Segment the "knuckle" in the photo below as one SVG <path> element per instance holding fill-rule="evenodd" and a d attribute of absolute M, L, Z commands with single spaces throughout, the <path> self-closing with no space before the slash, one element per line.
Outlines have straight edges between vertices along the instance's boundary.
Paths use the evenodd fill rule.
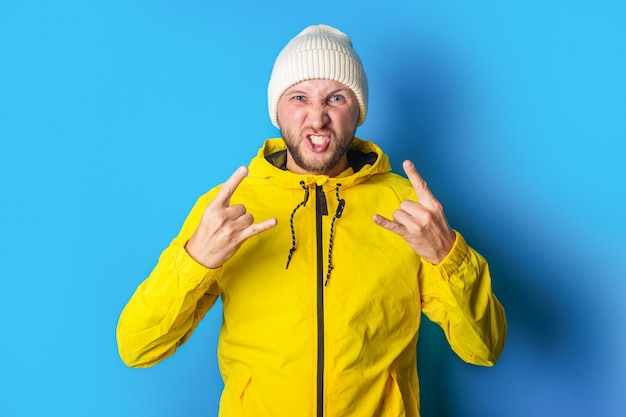
<path fill-rule="evenodd" d="M 403 200 L 400 204 L 400 208 L 405 211 L 406 211 L 410 210 L 414 205 L 416 203 L 410 200 Z"/>
<path fill-rule="evenodd" d="M 252 236 L 259 234 L 262 230 L 259 226 L 255 224 L 251 224 L 248 229 L 249 231 L 249 235 Z"/>
<path fill-rule="evenodd" d="M 221 226 L 227 224 L 228 222 L 228 216 L 225 212 L 221 211 L 218 212 L 213 215 L 213 220 L 214 218 L 216 224 Z"/>
<path fill-rule="evenodd" d="M 233 210 L 233 212 L 240 216 L 243 216 L 247 211 L 245 207 L 241 204 L 236 204 L 232 206 L 231 205 L 231 209 Z"/>
<path fill-rule="evenodd" d="M 431 206 L 433 211 L 439 213 L 443 212 L 443 206 L 439 200 L 433 198 L 431 201 Z"/>
<path fill-rule="evenodd" d="M 227 221 L 226 222 L 222 224 L 221 228 L 223 235 L 227 236 L 230 238 L 237 230 L 233 222 Z"/>
<path fill-rule="evenodd" d="M 227 223 L 228 219 L 228 217 L 225 212 L 221 211 L 217 211 L 219 212 L 207 212 L 205 218 L 206 216 L 206 222 L 213 225 L 217 227 L 219 227 Z"/>
<path fill-rule="evenodd" d="M 226 184 L 224 184 L 219 191 L 220 197 L 225 200 L 226 199 L 232 194 L 232 188 L 230 185 Z"/>
<path fill-rule="evenodd" d="M 419 217 L 419 219 L 418 226 L 422 229 L 426 228 L 427 226 L 433 222 L 434 216 L 432 212 L 428 211 L 423 211 Z"/>

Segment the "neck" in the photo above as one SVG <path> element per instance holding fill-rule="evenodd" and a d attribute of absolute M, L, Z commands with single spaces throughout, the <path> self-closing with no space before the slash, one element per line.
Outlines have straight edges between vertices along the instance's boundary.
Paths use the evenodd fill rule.
<path fill-rule="evenodd" d="M 286 168 L 291 172 L 298 174 L 325 175 L 331 177 L 335 177 L 339 175 L 346 169 L 349 167 L 349 163 L 346 154 L 343 155 L 338 162 L 331 167 L 324 167 L 317 170 L 313 168 L 303 167 L 297 164 L 295 160 L 292 157 L 288 150 L 287 153 Z"/>

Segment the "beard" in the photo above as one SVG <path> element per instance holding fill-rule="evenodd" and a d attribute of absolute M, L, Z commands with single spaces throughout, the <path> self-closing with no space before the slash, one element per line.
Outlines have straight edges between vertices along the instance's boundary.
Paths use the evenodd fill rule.
<path fill-rule="evenodd" d="M 307 158 L 301 151 L 302 147 L 297 146 L 298 142 L 294 138 L 302 135 L 295 132 L 285 131 L 281 129 L 281 134 L 290 156 L 295 164 L 304 171 L 311 174 L 325 175 L 337 167 L 340 163 L 344 163 L 346 154 L 354 138 L 354 131 L 348 132 L 341 132 L 339 137 L 332 132 L 322 133 L 331 137 L 331 142 L 324 158 Z"/>

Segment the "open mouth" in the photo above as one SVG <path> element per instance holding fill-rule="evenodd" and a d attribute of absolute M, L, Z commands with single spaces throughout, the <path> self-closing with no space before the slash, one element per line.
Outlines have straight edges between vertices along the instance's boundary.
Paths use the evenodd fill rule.
<path fill-rule="evenodd" d="M 311 141 L 313 145 L 321 145 L 325 142 L 326 138 L 325 136 L 315 135 L 310 135 L 309 138 Z"/>

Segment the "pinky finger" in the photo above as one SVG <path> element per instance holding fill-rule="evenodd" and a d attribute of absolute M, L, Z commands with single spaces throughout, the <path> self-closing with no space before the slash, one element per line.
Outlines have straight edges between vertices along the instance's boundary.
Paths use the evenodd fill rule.
<path fill-rule="evenodd" d="M 400 230 L 401 226 L 397 223 L 382 216 L 376 213 L 373 217 L 373 221 L 378 225 L 388 230 L 397 234 L 400 234 Z"/>
<path fill-rule="evenodd" d="M 277 219 L 273 218 L 257 223 L 253 224 L 246 228 L 244 232 L 245 236 L 245 240 L 251 237 L 261 233 L 274 227 L 277 225 Z"/>

